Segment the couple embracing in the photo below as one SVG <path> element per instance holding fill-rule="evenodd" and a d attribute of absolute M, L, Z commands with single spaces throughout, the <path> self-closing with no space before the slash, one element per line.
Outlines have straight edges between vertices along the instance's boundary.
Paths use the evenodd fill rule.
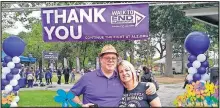
<path fill-rule="evenodd" d="M 129 62 L 125 60 L 118 61 L 119 56 L 115 48 L 111 45 L 105 45 L 102 49 L 101 53 L 99 55 L 101 66 L 101 68 L 88 73 L 81 77 L 80 80 L 69 90 L 75 94 L 75 99 L 74 97 L 73 101 L 79 104 L 83 107 L 88 107 L 95 104 L 99 107 L 161 107 L 160 99 L 156 93 L 156 88 L 154 84 L 155 83 L 147 82 L 149 83 L 143 82 L 138 82 L 138 81 L 134 66 Z M 83 95 L 83 101 L 80 100 L 78 96 Z"/>

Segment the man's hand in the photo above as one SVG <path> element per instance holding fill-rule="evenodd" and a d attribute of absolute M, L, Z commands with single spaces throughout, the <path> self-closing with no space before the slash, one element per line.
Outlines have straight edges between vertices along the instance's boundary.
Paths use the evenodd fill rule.
<path fill-rule="evenodd" d="M 90 106 L 95 104 L 90 103 L 86 103 L 88 104 L 83 104 L 82 107 L 90 107 Z"/>
<path fill-rule="evenodd" d="M 150 82 L 146 83 L 149 85 L 145 85 L 150 87 L 146 90 L 146 92 L 147 95 L 151 95 L 156 93 L 156 85 L 155 87 L 154 83 Z"/>

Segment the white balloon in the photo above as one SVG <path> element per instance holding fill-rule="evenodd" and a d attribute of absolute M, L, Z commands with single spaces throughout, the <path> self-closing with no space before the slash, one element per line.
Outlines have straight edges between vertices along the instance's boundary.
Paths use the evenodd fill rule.
<path fill-rule="evenodd" d="M 8 67 L 3 67 L 2 70 L 2 74 L 3 72 L 6 76 L 6 74 L 10 73 L 11 69 Z"/>
<path fill-rule="evenodd" d="M 15 64 L 12 62 L 8 62 L 7 67 L 9 67 L 11 69 L 15 67 Z"/>
<path fill-rule="evenodd" d="M 200 61 L 196 60 L 192 63 L 192 65 L 193 67 L 197 69 L 201 66 L 201 65 Z"/>
<path fill-rule="evenodd" d="M 201 80 L 200 81 L 200 82 L 205 84 L 206 82 L 207 81 Z"/>
<path fill-rule="evenodd" d="M 18 102 L 20 100 L 19 96 L 15 96 L 15 97 L 12 102 Z"/>
<path fill-rule="evenodd" d="M 190 67 L 188 70 L 189 74 L 193 74 L 192 75 L 196 73 L 197 73 L 197 69 L 193 67 Z"/>
<path fill-rule="evenodd" d="M 192 74 L 188 74 L 186 79 L 189 81 L 192 81 L 193 79 L 193 75 Z"/>
<path fill-rule="evenodd" d="M 210 80 L 210 74 L 204 73 L 206 74 L 201 75 L 201 80 L 207 81 Z"/>
<path fill-rule="evenodd" d="M 12 62 L 17 63 L 21 62 L 20 61 L 20 58 L 16 56 L 12 58 Z"/>
<path fill-rule="evenodd" d="M 19 80 L 21 78 L 19 73 L 15 75 L 14 75 L 13 79 Z"/>
<path fill-rule="evenodd" d="M 10 105 L 10 107 L 17 107 L 18 106 L 16 102 L 12 102 Z"/>
<path fill-rule="evenodd" d="M 6 75 L 2 73 L 2 79 L 6 79 Z"/>
<path fill-rule="evenodd" d="M 13 89 L 14 88 L 10 85 L 6 85 L 5 88 L 5 92 L 8 93 L 12 91 Z"/>
<path fill-rule="evenodd" d="M 201 62 L 204 62 L 206 60 L 206 56 L 204 54 L 200 54 L 197 56 L 197 60 Z"/>
<path fill-rule="evenodd" d="M 10 82 L 10 85 L 15 86 L 19 83 L 18 82 L 16 79 L 12 79 Z"/>

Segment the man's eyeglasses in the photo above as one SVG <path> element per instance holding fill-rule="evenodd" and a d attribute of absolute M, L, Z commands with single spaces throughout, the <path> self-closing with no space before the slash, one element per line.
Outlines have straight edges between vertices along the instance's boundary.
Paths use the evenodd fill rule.
<path fill-rule="evenodd" d="M 111 58 L 109 57 L 102 57 L 107 61 L 111 61 L 109 60 L 116 61 L 118 59 L 114 57 Z"/>

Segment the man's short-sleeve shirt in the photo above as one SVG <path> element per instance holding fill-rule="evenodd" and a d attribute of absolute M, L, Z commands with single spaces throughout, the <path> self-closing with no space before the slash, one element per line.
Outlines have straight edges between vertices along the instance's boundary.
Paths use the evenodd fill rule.
<path fill-rule="evenodd" d="M 76 94 L 75 95 L 79 96 L 79 95 L 83 94 L 83 104 L 90 103 L 98 104 L 98 106 L 109 107 L 118 107 L 120 101 L 124 91 L 124 88 L 116 72 L 109 78 L 106 77 L 101 70 L 102 69 L 99 69 L 88 73 L 87 73 L 83 76 L 81 78 L 72 88 L 71 91 Z"/>

